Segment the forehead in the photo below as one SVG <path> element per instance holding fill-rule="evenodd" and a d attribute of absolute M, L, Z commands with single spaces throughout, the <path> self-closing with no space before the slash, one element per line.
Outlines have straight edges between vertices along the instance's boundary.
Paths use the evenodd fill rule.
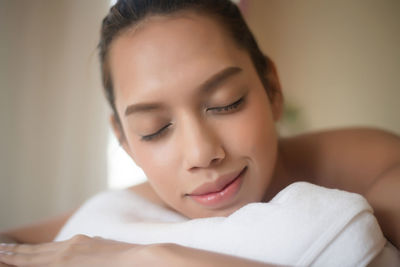
<path fill-rule="evenodd" d="M 167 94 L 177 87 L 186 87 L 191 88 L 197 85 L 219 70 L 231 65 L 240 65 L 239 61 L 243 59 L 245 52 L 239 49 L 230 36 L 215 19 L 199 15 L 187 13 L 186 15 L 169 17 L 152 17 L 137 27 L 125 32 L 114 41 L 110 49 L 109 61 L 113 83 L 117 101 L 131 101 L 154 94 Z"/>

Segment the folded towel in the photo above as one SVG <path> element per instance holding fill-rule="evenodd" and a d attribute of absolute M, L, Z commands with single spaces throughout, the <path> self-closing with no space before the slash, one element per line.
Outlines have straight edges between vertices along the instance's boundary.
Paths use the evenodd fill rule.
<path fill-rule="evenodd" d="M 329 189 L 304 182 L 297 182 L 288 186 L 267 203 L 250 203 L 227 217 L 215 217 L 190 220 L 177 213 L 155 205 L 126 190 L 104 192 L 94 197 L 84 204 L 70 219 L 57 236 L 56 241 L 65 240 L 77 234 L 84 234 L 137 244 L 174 243 L 189 247 L 233 255 L 269 263 L 298 266 L 365 266 L 383 252 L 386 241 L 367 201 L 360 195 L 334 189 Z M 399 255 L 392 250 L 389 257 L 392 262 L 400 263 Z"/>

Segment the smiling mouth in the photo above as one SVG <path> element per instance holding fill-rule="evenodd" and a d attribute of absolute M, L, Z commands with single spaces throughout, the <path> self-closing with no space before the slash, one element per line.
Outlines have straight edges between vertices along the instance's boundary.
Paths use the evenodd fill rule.
<path fill-rule="evenodd" d="M 198 203 L 205 206 L 211 206 L 213 207 L 222 205 L 230 200 L 234 198 L 240 189 L 245 174 L 247 169 L 247 166 L 237 174 L 233 176 L 233 178 L 228 179 L 222 176 L 218 185 L 218 181 L 214 184 L 206 184 L 200 187 L 190 194 L 186 195 Z"/>

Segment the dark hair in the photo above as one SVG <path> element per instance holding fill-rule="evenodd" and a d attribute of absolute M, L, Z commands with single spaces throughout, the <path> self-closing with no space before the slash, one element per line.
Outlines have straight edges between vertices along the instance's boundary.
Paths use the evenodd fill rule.
<path fill-rule="evenodd" d="M 172 15 L 184 11 L 193 11 L 212 16 L 216 18 L 228 32 L 239 47 L 246 50 L 249 54 L 259 77 L 265 89 L 270 100 L 273 101 L 275 96 L 280 90 L 275 68 L 273 62 L 261 52 L 255 39 L 244 20 L 238 7 L 229 0 L 119 0 L 110 10 L 108 14 L 102 21 L 101 34 L 101 38 L 98 44 L 102 76 L 102 80 L 105 91 L 106 97 L 115 115 L 116 120 L 120 125 L 120 121 L 115 106 L 115 98 L 111 76 L 108 64 L 108 54 L 110 45 L 114 39 L 126 30 L 136 25 L 144 20 L 144 19 L 154 15 Z"/>

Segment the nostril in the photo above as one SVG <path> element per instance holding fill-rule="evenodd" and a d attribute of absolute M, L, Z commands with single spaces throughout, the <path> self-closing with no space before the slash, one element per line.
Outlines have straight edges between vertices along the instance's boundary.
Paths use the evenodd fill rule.
<path fill-rule="evenodd" d="M 222 160 L 219 158 L 216 158 L 212 159 L 212 160 L 210 164 L 213 165 L 217 164 Z"/>

